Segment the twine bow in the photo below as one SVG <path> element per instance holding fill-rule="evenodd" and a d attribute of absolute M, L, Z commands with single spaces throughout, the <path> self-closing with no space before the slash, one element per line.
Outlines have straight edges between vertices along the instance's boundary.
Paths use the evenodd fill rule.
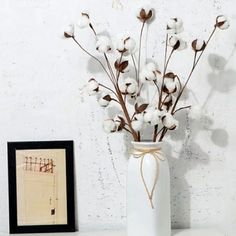
<path fill-rule="evenodd" d="M 154 209 L 153 201 L 153 197 L 156 185 L 158 180 L 159 174 L 159 161 L 163 161 L 166 159 L 162 156 L 161 151 L 161 149 L 157 148 L 152 148 L 136 149 L 136 148 L 132 150 L 131 153 L 135 158 L 141 158 L 140 168 L 140 172 L 143 183 L 151 205 L 152 209 Z M 146 154 L 150 154 L 155 160 L 156 164 L 156 173 L 153 185 L 150 192 L 150 190 L 149 190 L 146 182 L 144 177 L 143 168 L 143 164 L 144 158 Z"/>

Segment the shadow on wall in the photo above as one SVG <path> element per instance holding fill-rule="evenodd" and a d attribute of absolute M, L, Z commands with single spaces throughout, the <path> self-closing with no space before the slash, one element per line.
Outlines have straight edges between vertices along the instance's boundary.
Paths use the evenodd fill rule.
<path fill-rule="evenodd" d="M 178 119 L 182 124 L 186 124 L 186 129 L 180 129 L 176 132 L 170 135 L 173 141 L 184 140 L 182 148 L 178 154 L 179 158 L 172 158 L 170 143 L 166 145 L 166 154 L 170 163 L 171 183 L 172 218 L 172 228 L 187 228 L 191 227 L 191 216 L 190 212 L 191 208 L 191 192 L 192 186 L 189 185 L 185 177 L 187 173 L 198 166 L 207 165 L 209 162 L 209 153 L 204 152 L 200 146 L 194 141 L 199 132 L 206 130 L 210 132 L 209 133 L 212 143 L 219 147 L 226 147 L 228 144 L 228 134 L 226 130 L 220 128 L 212 129 L 213 121 L 209 116 L 205 115 L 199 119 L 191 120 L 185 112 L 177 114 L 179 115 Z M 208 76 L 208 81 L 211 86 L 208 96 L 202 107 L 203 110 L 207 106 L 207 102 L 212 98 L 215 92 L 226 93 L 230 91 L 236 83 L 236 71 L 229 69 L 225 69 L 228 62 L 233 55 L 235 51 L 234 49 L 228 60 L 221 56 L 214 54 L 209 54 L 208 61 L 213 71 Z"/>

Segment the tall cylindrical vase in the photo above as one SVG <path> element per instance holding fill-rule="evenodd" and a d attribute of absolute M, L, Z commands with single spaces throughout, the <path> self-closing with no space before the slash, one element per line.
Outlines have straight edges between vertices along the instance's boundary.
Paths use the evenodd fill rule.
<path fill-rule="evenodd" d="M 146 142 L 132 142 L 133 147 L 130 155 L 128 167 L 127 190 L 127 236 L 171 236 L 171 225 L 170 202 L 170 183 L 169 164 L 162 151 L 162 143 Z"/>

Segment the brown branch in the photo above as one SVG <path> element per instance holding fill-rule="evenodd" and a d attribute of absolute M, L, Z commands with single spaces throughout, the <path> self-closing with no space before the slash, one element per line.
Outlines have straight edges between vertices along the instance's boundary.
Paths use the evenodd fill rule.
<path fill-rule="evenodd" d="M 141 28 L 139 40 L 139 47 L 138 62 L 138 67 L 137 71 L 138 77 L 138 81 L 137 81 L 139 85 L 139 76 L 140 70 L 141 58 L 142 44 L 142 37 L 145 24 L 145 21 L 144 21 Z"/>
<path fill-rule="evenodd" d="M 106 86 L 100 83 L 99 84 L 100 86 L 110 91 L 117 97 L 117 95 L 114 90 L 113 90 Z"/>
<path fill-rule="evenodd" d="M 184 90 L 186 87 L 195 69 L 199 62 L 199 61 L 207 47 L 211 39 L 215 32 L 217 27 L 215 26 L 206 43 L 206 45 L 205 47 L 202 51 L 196 61 L 196 53 L 195 51 L 194 58 L 195 63 L 193 63 L 193 65 L 191 69 L 188 77 L 184 85 L 179 93 L 173 106 L 171 111 L 172 115 L 174 111 L 178 102 L 182 95 Z"/>
<path fill-rule="evenodd" d="M 162 78 L 161 91 L 159 99 L 159 108 L 161 108 L 162 95 L 164 86 L 164 80 L 165 76 L 168 66 L 170 60 L 172 55 L 173 55 L 174 49 L 172 49 L 171 53 L 170 53 L 168 58 L 165 64 L 165 65 Z"/>
<path fill-rule="evenodd" d="M 138 74 L 137 67 L 135 61 L 134 56 L 132 53 L 131 56 L 135 70 L 135 75 L 137 82 L 138 80 Z"/>
<path fill-rule="evenodd" d="M 185 109 L 191 108 L 191 105 L 187 106 L 179 108 L 172 113 L 174 114 L 179 111 Z"/>
<path fill-rule="evenodd" d="M 154 127 L 153 138 L 153 142 L 157 142 L 156 141 L 158 130 L 158 125 L 155 125 Z"/>
<path fill-rule="evenodd" d="M 72 37 L 71 37 L 78 46 L 88 55 L 92 58 L 99 63 L 102 68 L 108 76 L 111 80 L 111 77 L 103 64 L 100 60 L 89 52 L 83 47 L 82 46 L 75 38 L 73 35 Z"/>

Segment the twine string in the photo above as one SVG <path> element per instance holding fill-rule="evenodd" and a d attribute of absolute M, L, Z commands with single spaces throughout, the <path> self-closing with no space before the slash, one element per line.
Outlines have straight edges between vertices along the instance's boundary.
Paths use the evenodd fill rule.
<path fill-rule="evenodd" d="M 140 172 L 141 178 L 145 188 L 145 190 L 148 196 L 152 209 L 154 209 L 153 199 L 155 188 L 157 184 L 159 175 L 159 161 L 163 161 L 166 159 L 162 156 L 161 149 L 159 148 L 152 148 L 136 149 L 136 148 L 132 150 L 131 154 L 136 158 L 141 158 L 140 167 Z M 156 171 L 154 180 L 153 185 L 151 189 L 151 192 L 148 188 L 147 183 L 144 176 L 143 165 L 144 159 L 146 154 L 150 154 L 155 160 L 156 166 Z"/>

